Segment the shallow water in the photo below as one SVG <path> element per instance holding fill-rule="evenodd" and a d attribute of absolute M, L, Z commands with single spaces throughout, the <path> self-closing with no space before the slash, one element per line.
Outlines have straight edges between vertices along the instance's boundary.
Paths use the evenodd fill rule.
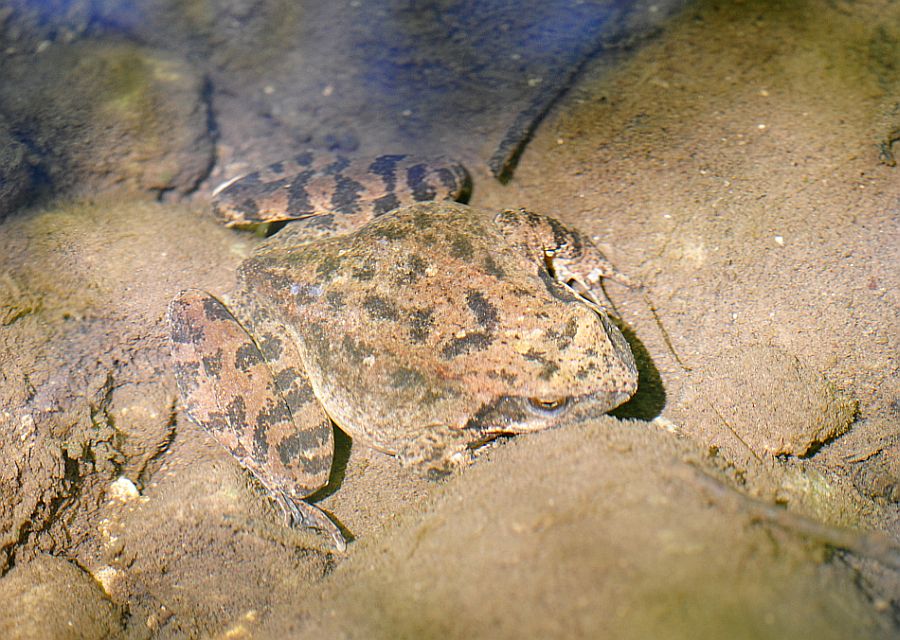
<path fill-rule="evenodd" d="M 900 13 L 893 2 L 496 3 L 8 2 L 0 10 L 3 58 L 0 64 L 0 381 L 0 599 L 17 604 L 0 613 L 1 637 L 388 637 L 786 637 L 811 632 L 822 638 L 894 638 L 900 629 L 897 339 L 900 182 L 893 157 L 900 128 Z M 223 295 L 259 238 L 220 227 L 209 213 L 210 192 L 221 181 L 295 153 L 299 147 L 353 154 L 405 152 L 461 158 L 474 177 L 471 205 L 491 210 L 522 207 L 553 215 L 591 235 L 611 260 L 645 288 L 605 287 L 641 367 L 640 392 L 616 414 L 642 421 L 595 418 L 491 446 L 468 468 L 436 482 L 339 434 L 336 470 L 318 501 L 355 539 L 344 556 L 332 554 L 314 537 L 284 527 L 274 507 L 228 455 L 178 413 L 163 317 L 168 299 L 188 285 Z M 518 149 L 522 152 L 504 184 L 492 174 Z"/>

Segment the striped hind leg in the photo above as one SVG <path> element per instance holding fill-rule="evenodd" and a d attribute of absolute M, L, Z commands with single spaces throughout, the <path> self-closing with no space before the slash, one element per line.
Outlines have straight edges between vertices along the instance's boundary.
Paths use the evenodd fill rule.
<path fill-rule="evenodd" d="M 333 455 L 333 434 L 331 422 L 314 396 L 294 347 L 277 324 L 262 313 L 247 321 L 247 328 L 217 299 L 202 290 L 186 290 L 170 303 L 168 314 L 176 380 L 186 413 L 191 420 L 209 433 L 261 482 L 278 502 L 293 524 L 319 530 L 330 535 L 339 549 L 345 548 L 345 541 L 338 528 L 321 510 L 302 500 L 327 483 Z"/>

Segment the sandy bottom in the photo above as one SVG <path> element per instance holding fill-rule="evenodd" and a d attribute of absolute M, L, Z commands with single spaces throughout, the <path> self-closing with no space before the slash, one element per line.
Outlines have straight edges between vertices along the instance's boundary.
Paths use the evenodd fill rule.
<path fill-rule="evenodd" d="M 46 392 L 45 411 L 72 426 L 61 443 L 23 418 L 9 422 L 6 461 L 0 464 L 5 516 L 19 525 L 3 537 L 9 570 L 0 582 L 0 637 L 456 638 L 585 637 L 634 638 L 895 638 L 900 631 L 900 224 L 900 170 L 890 160 L 900 123 L 900 8 L 894 3 L 702 3 L 685 10 L 656 37 L 616 64 L 592 62 L 538 130 L 509 185 L 501 186 L 476 165 L 473 205 L 488 209 L 524 207 L 557 216 L 591 234 L 617 267 L 645 285 L 634 291 L 612 283 L 606 288 L 642 368 L 637 398 L 610 417 L 576 418 L 561 429 L 500 442 L 483 450 L 475 464 L 442 481 L 431 481 L 338 433 L 337 467 L 319 502 L 355 539 L 344 555 L 335 555 L 317 538 L 283 527 L 276 509 L 226 452 L 175 412 L 163 318 L 166 302 L 185 285 L 227 292 L 235 268 L 259 240 L 217 227 L 200 195 L 194 204 L 164 204 L 117 195 L 41 208 L 6 220 L 0 242 L 10 266 L 0 283 L 4 341 L 5 418 L 40 389 L 72 389 L 72 379 L 108 402 L 81 407 Z M 114 379 L 89 375 L 99 360 L 118 372 Z"/>

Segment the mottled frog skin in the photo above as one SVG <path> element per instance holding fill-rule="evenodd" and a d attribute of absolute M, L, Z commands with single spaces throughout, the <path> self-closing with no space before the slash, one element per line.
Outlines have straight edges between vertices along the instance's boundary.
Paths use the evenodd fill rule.
<path fill-rule="evenodd" d="M 357 441 L 398 457 L 402 462 L 437 469 L 466 460 L 471 449 L 500 435 L 535 431 L 556 426 L 575 406 L 601 414 L 628 400 L 637 388 L 637 371 L 629 346 L 601 306 L 581 295 L 618 272 L 586 238 L 552 218 L 523 211 L 484 212 L 461 204 L 431 202 L 368 213 L 323 213 L 302 217 L 259 246 L 239 268 L 237 289 L 226 305 L 206 292 L 187 289 L 170 304 L 169 314 L 176 378 L 187 415 L 224 445 L 281 503 L 297 524 L 329 532 L 340 549 L 344 539 L 329 517 L 302 500 L 326 484 L 333 461 L 333 422 Z M 412 199 L 402 189 L 396 200 Z M 448 193 L 457 191 L 457 183 L 445 187 Z"/>
<path fill-rule="evenodd" d="M 241 228 L 314 216 L 319 226 L 325 226 L 332 233 L 350 230 L 358 226 L 360 222 L 383 214 L 412 202 L 467 199 L 471 184 L 468 173 L 462 165 L 442 159 L 422 159 L 404 155 L 383 155 L 372 158 L 352 158 L 324 153 L 308 151 L 226 183 L 216 190 L 212 211 L 226 226 Z"/>

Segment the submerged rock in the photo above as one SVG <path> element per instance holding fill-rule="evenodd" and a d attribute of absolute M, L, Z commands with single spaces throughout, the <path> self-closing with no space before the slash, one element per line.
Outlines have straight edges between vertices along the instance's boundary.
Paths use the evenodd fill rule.
<path fill-rule="evenodd" d="M 0 637 L 24 640 L 50 638 L 61 640 L 69 639 L 108 638 L 122 633 L 121 612 L 105 595 L 97 582 L 75 565 L 63 559 L 43 554 L 27 564 L 15 568 L 0 581 L 0 601 L 7 604 L 0 609 Z"/>
<path fill-rule="evenodd" d="M 0 218 L 10 213 L 25 200 L 32 185 L 32 172 L 27 160 L 26 147 L 13 135 L 5 118 L 0 115 Z"/>
<path fill-rule="evenodd" d="M 37 56 L 9 59 L 0 91 L 0 106 L 17 130 L 24 131 L 54 189 L 87 193 L 118 186 L 147 191 L 189 192 L 209 171 L 213 149 L 207 126 L 207 108 L 203 99 L 203 81 L 186 63 L 163 52 L 131 44 L 87 42 L 51 46 Z"/>
<path fill-rule="evenodd" d="M 849 430 L 857 409 L 857 402 L 841 393 L 821 375 L 795 357 L 775 347 L 761 345 L 719 360 L 715 374 L 717 406 L 723 417 L 747 445 L 758 455 L 774 455 L 807 456 L 823 444 L 840 436 Z"/>

